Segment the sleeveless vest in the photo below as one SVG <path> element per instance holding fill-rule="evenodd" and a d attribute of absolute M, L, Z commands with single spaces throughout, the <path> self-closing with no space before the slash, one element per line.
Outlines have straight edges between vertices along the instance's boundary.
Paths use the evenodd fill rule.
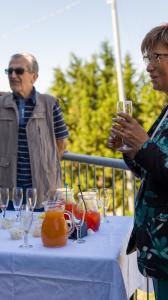
<path fill-rule="evenodd" d="M 55 103 L 55 98 L 48 95 L 41 94 L 37 92 L 36 95 L 36 104 L 31 117 L 28 122 L 26 128 L 27 137 L 30 159 L 30 163 L 32 178 L 32 185 L 37 188 L 37 203 L 36 208 L 42 208 L 42 203 L 45 199 L 46 195 L 49 190 L 54 190 L 61 185 L 61 171 L 60 164 L 54 131 L 53 120 L 53 107 Z M 18 137 L 19 116 L 17 107 L 12 94 L 8 94 L 0 97 L 0 186 L 12 188 L 16 185 L 17 159 Z"/>

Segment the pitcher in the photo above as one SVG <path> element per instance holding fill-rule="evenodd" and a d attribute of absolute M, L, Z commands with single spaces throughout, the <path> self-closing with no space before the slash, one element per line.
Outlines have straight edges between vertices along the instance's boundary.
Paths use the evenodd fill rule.
<path fill-rule="evenodd" d="M 64 211 L 64 205 L 60 204 L 62 203 L 58 201 L 57 202 L 53 201 L 48 201 L 46 207 L 45 217 L 43 221 L 42 226 L 41 236 L 43 244 L 46 247 L 61 247 L 66 245 L 68 237 L 74 230 L 74 225 L 71 213 L 66 211 Z M 64 215 L 70 219 L 66 222 L 65 220 Z M 68 221 L 68 226 L 67 224 Z"/>
<path fill-rule="evenodd" d="M 72 212 L 72 206 L 74 202 L 74 193 L 73 189 L 67 188 L 58 188 L 57 191 L 58 194 L 59 192 L 59 197 L 64 200 L 65 204 L 65 209 L 68 211 Z"/>
<path fill-rule="evenodd" d="M 92 229 L 93 231 L 97 231 L 99 230 L 100 222 L 100 214 L 98 208 L 96 196 L 97 195 L 95 191 L 85 191 L 87 192 L 83 192 L 83 199 L 85 203 L 86 208 L 85 217 L 85 222 L 87 223 L 87 227 L 88 229 Z M 79 192 L 78 197 L 81 197 L 81 195 Z"/>

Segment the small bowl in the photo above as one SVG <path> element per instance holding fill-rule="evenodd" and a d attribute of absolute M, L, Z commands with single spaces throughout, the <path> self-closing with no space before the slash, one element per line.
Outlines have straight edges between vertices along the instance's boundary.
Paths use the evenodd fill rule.
<path fill-rule="evenodd" d="M 1 221 L 1 227 L 4 229 L 8 229 L 12 227 L 15 221 L 15 219 L 9 218 L 3 218 Z"/>
<path fill-rule="evenodd" d="M 32 236 L 35 237 L 41 237 L 41 232 L 42 222 L 36 222 L 34 225 L 33 231 L 32 232 Z"/>
<path fill-rule="evenodd" d="M 18 240 L 22 239 L 23 235 L 23 230 L 22 229 L 17 227 L 14 227 L 9 230 L 10 236 L 12 240 Z"/>

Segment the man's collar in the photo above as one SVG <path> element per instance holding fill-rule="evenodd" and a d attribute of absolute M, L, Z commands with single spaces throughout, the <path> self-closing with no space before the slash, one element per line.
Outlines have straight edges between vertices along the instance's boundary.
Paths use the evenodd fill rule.
<path fill-rule="evenodd" d="M 27 100 L 32 102 L 33 105 L 37 104 L 36 103 L 36 90 L 34 86 L 33 89 L 30 95 Z M 13 93 L 13 97 L 16 101 L 20 99 L 24 99 L 24 98 Z"/>

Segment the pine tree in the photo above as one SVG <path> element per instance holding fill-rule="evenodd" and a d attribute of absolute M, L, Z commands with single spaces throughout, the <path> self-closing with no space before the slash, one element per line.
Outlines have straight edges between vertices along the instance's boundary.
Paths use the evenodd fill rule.
<path fill-rule="evenodd" d="M 112 119 L 116 114 L 116 103 L 118 99 L 118 89 L 115 62 L 112 50 L 107 41 L 101 44 L 100 53 L 92 55 L 89 61 L 85 61 L 71 53 L 69 66 L 64 72 L 59 68 L 54 68 L 54 80 L 50 90 L 52 94 L 58 98 L 64 114 L 65 120 L 69 130 L 70 136 L 68 142 L 68 150 L 76 153 L 109 157 L 118 157 L 122 158 L 121 154 L 113 151 L 107 147 L 107 141 L 112 123 Z M 156 118 L 167 101 L 167 97 L 159 92 L 154 91 L 146 75 L 143 73 L 139 75 L 132 62 L 130 55 L 128 53 L 124 59 L 123 68 L 123 73 L 126 99 L 131 99 L 133 102 L 133 115 L 147 131 Z M 107 180 L 110 185 L 111 179 L 111 173 L 107 171 Z M 117 205 L 120 205 L 122 195 L 117 194 L 118 201 Z M 122 190 L 121 184 L 121 180 L 119 180 L 118 192 Z M 101 174 L 99 171 L 97 175 L 101 183 Z M 116 178 L 121 178 L 121 174 L 116 173 Z M 89 180 L 93 183 L 92 175 Z M 84 175 L 81 180 L 84 182 Z M 86 171 L 82 170 L 83 174 Z"/>

